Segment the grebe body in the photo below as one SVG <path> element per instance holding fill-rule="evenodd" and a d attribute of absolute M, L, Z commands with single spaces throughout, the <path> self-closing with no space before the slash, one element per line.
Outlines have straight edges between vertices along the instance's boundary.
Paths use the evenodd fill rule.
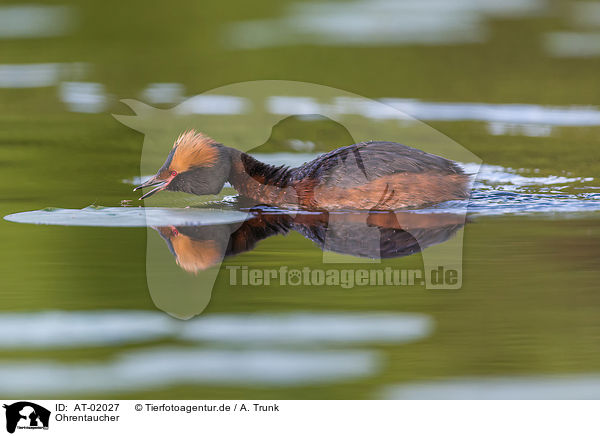
<path fill-rule="evenodd" d="M 394 142 L 373 141 L 360 143 L 338 148 L 296 168 L 268 165 L 243 152 L 223 145 L 200 133 L 188 131 L 178 138 L 164 163 L 155 176 L 135 189 L 155 187 L 140 198 L 145 198 L 161 190 L 180 191 L 199 195 L 218 194 L 227 180 L 242 195 L 257 203 L 289 208 L 320 210 L 360 209 L 365 210 L 392 210 L 410 207 L 419 207 L 451 200 L 467 198 L 469 178 L 454 161 Z"/>

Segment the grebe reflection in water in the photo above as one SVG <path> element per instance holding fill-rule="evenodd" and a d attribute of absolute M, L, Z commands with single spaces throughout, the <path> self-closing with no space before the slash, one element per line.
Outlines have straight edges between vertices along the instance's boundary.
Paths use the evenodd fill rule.
<path fill-rule="evenodd" d="M 171 226 L 155 227 L 168 246 L 178 265 L 188 272 L 195 273 L 219 264 L 224 258 L 252 250 L 259 241 L 277 235 L 285 235 L 294 231 L 312 241 L 322 250 L 361 258 L 376 259 L 398 258 L 418 253 L 429 247 L 449 240 L 465 223 L 465 215 L 441 213 L 385 212 L 352 212 L 336 213 L 322 212 L 300 213 L 293 216 L 283 211 L 277 212 L 253 209 L 249 218 L 243 223 L 239 223 L 199 226 Z"/>

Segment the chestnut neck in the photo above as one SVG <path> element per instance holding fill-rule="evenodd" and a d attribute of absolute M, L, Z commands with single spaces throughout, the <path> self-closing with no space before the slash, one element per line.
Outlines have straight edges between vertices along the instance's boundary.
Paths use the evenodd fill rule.
<path fill-rule="evenodd" d="M 293 170 L 285 166 L 276 166 L 264 163 L 256 159 L 248 154 L 229 147 L 224 147 L 231 162 L 228 180 L 238 191 L 246 184 L 252 179 L 261 184 L 280 188 L 284 188 L 290 185 L 293 172 Z"/>
<path fill-rule="evenodd" d="M 293 188 L 293 178 L 295 169 L 291 169 L 284 166 L 276 166 L 264 163 L 241 151 L 228 147 L 224 147 L 227 156 L 230 160 L 230 167 L 229 174 L 227 179 L 234 188 L 242 195 L 262 203 L 286 203 L 293 200 L 295 196 L 295 192 Z"/>

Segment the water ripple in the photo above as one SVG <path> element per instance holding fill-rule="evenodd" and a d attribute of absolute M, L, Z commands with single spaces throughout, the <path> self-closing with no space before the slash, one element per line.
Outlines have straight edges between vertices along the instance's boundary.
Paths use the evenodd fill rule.
<path fill-rule="evenodd" d="M 61 363 L 50 361 L 0 363 L 0 393 L 6 395 L 38 395 L 125 391 L 162 388 L 179 384 L 241 385 L 248 386 L 258 385 L 281 386 L 332 383 L 348 379 L 373 375 L 380 366 L 380 353 L 362 350 L 334 351 L 297 351 L 261 349 L 255 350 L 229 350 L 209 349 L 199 350 L 170 347 L 161 347 L 141 351 L 122 353 L 113 361 L 93 363 Z"/>
<path fill-rule="evenodd" d="M 114 310 L 110 311 L 55 311 L 32 313 L 0 313 L 0 349 L 50 349 L 114 345 L 165 339 L 176 339 L 191 342 L 210 342 L 242 345 L 262 343 L 267 344 L 364 343 L 371 342 L 404 343 L 419 340 L 428 336 L 433 331 L 433 322 L 429 316 L 421 314 L 403 313 L 302 313 L 276 314 L 269 313 L 255 314 L 209 314 L 183 323 L 157 312 L 143 311 Z M 22 335 L 23 331 L 35 331 L 36 335 Z"/>

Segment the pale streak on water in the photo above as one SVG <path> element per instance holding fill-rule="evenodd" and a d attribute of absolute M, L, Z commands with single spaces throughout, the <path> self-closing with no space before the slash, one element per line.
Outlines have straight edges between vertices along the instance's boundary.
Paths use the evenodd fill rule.
<path fill-rule="evenodd" d="M 137 391 L 148 389 L 158 389 L 176 385 L 187 384 L 284 387 L 289 386 L 332 383 L 374 375 L 380 367 L 381 354 L 375 351 L 363 350 L 347 350 L 339 351 L 258 349 L 246 350 L 196 349 L 176 347 L 158 347 L 122 353 L 107 362 L 63 363 L 52 361 L 16 361 L 0 363 L 0 395 L 39 395 Z"/>
<path fill-rule="evenodd" d="M 185 322 L 175 320 L 159 312 L 112 310 L 108 311 L 60 311 L 16 314 L 12 313 L 0 314 L 0 348 L 9 349 L 45 350 L 76 349 L 137 343 L 146 344 L 168 339 L 204 344 L 193 348 L 149 346 L 119 354 L 107 361 L 65 363 L 47 360 L 0 360 L 0 394 L 35 395 L 127 391 L 165 387 L 180 383 L 252 386 L 256 385 L 281 386 L 330 383 L 374 375 L 385 361 L 383 353 L 364 347 L 371 343 L 401 344 L 426 339 L 433 331 L 433 321 L 428 315 L 409 313 L 309 313 L 211 314 Z M 322 348 L 332 344 L 339 349 L 332 351 Z M 25 331 L 35 331 L 36 335 L 25 335 Z M 358 344 L 360 349 L 348 348 Z"/>
<path fill-rule="evenodd" d="M 500 377 L 452 379 L 443 381 L 424 383 L 410 383 L 390 386 L 383 389 L 378 396 L 380 398 L 400 400 L 405 399 L 412 399 L 443 400 L 447 399 L 458 400 L 462 399 L 475 400 L 500 400 L 513 399 L 527 400 L 552 399 L 571 400 L 600 399 L 600 373 L 590 374 L 567 374 L 552 376 L 510 376 Z"/>
<path fill-rule="evenodd" d="M 44 38 L 61 36 L 67 34 L 72 30 L 76 21 L 74 12 L 70 7 L 64 6 L 47 6 L 35 4 L 9 5 L 0 6 L 0 39 Z"/>
<path fill-rule="evenodd" d="M 183 322 L 172 318 L 160 312 L 125 310 L 105 310 L 101 311 L 55 311 L 24 313 L 0 313 L 0 349 L 59 349 L 139 343 L 168 339 L 174 339 L 192 342 L 207 342 L 246 346 L 260 344 L 272 345 L 325 344 L 362 344 L 372 342 L 401 343 L 417 341 L 430 335 L 433 330 L 433 321 L 428 315 L 408 313 L 346 313 L 330 312 L 312 313 L 304 312 L 245 314 L 208 314 Z M 35 331 L 36 335 L 23 335 L 22 331 Z"/>
<path fill-rule="evenodd" d="M 546 0 L 505 0 L 500 2 L 488 0 L 457 0 L 451 1 L 429 0 L 355 0 L 342 3 L 329 1 L 317 3 L 307 2 L 296 2 L 288 6 L 279 17 L 234 23 L 224 31 L 224 40 L 234 49 L 251 49 L 302 44 L 336 46 L 372 46 L 413 44 L 428 45 L 438 45 L 480 43 L 488 40 L 487 23 L 489 19 L 513 17 L 519 18 L 539 14 L 547 5 Z M 435 14 L 430 13 L 432 9 L 436 10 Z"/>

